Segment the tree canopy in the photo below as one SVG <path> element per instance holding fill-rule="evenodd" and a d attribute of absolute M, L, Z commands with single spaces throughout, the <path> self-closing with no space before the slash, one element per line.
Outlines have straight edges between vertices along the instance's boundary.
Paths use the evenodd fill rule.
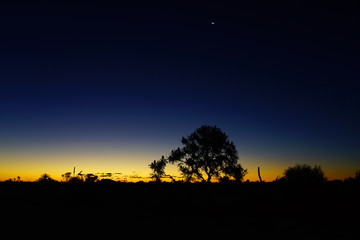
<path fill-rule="evenodd" d="M 181 141 L 184 146 L 171 151 L 171 153 L 167 160 L 170 164 L 177 164 L 182 175 L 186 181 L 199 180 L 205 182 L 209 182 L 213 179 L 220 179 L 226 176 L 231 178 L 237 181 L 241 181 L 247 172 L 238 162 L 239 159 L 237 150 L 233 142 L 229 140 L 227 135 L 215 126 L 211 126 L 203 125 L 187 137 L 183 137 Z"/>

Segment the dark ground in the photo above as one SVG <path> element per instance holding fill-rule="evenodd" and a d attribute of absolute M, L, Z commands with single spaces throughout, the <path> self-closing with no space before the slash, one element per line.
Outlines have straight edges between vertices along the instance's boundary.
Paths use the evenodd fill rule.
<path fill-rule="evenodd" d="M 176 238 L 191 237 L 224 237 L 239 238 L 246 237 L 257 238 L 272 237 L 293 239 L 313 237 L 319 239 L 358 239 L 360 226 L 360 184 L 331 182 L 323 185 L 313 186 L 294 186 L 277 183 L 210 184 L 194 184 L 112 183 L 78 184 L 56 183 L 45 184 L 35 183 L 0 183 L 2 218 L 2 232 L 10 231 L 11 234 L 23 236 L 64 237 L 120 238 L 137 237 Z"/>

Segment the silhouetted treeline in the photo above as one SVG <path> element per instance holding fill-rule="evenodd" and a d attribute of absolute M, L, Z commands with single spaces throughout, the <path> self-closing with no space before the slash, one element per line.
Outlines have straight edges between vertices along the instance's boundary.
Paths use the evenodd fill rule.
<path fill-rule="evenodd" d="M 307 186 L 323 184 L 328 181 L 320 166 L 311 166 L 307 164 L 295 164 L 297 165 L 285 169 L 282 177 L 276 178 L 273 182 L 286 184 Z M 99 178 L 99 176 L 91 173 L 83 174 L 72 174 L 70 171 L 62 175 L 64 183 L 84 183 L 111 182 L 113 183 L 122 181 L 114 181 L 113 179 L 105 178 Z M 170 175 L 166 175 L 164 171 L 165 163 L 160 165 L 155 161 L 149 165 L 154 171 L 151 176 L 155 183 L 162 183 L 161 178 L 168 177 L 170 178 L 172 183 L 192 183 L 183 179 L 177 180 Z M 331 182 L 345 183 L 350 184 L 360 184 L 360 170 L 356 170 L 354 175 L 344 179 L 345 180 L 332 180 Z M 45 172 L 34 182 L 43 183 L 53 183 L 58 182 Z M 243 182 L 237 181 L 228 177 L 224 176 L 215 181 L 218 183 L 228 183 L 238 184 Z M 22 183 L 21 178 L 19 175 L 17 178 L 6 180 L 7 183 Z M 100 174 L 100 176 L 110 177 L 111 177 L 112 173 Z M 205 181 L 195 181 L 195 183 L 210 183 Z M 163 157 L 160 161 L 166 161 Z M 263 182 L 259 174 L 261 182 Z"/>
<path fill-rule="evenodd" d="M 161 236 L 165 232 L 172 232 L 179 238 L 193 236 L 226 238 L 235 237 L 264 238 L 268 239 L 283 236 L 288 239 L 300 238 L 341 239 L 352 239 L 357 236 L 360 225 L 360 170 L 356 171 L 355 175 L 343 180 L 328 181 L 320 166 L 312 166 L 305 164 L 297 164 L 284 170 L 283 176 L 272 182 L 263 182 L 258 168 L 259 182 L 242 181 L 248 171 L 238 162 L 239 158 L 235 146 L 219 128 L 205 125 L 186 137 L 181 138 L 183 146 L 172 151 L 169 156 L 153 161 L 150 165 L 152 182 L 126 183 L 111 179 L 113 173 L 86 174 L 74 168 L 72 172 L 63 173 L 63 182 L 55 181 L 51 176 L 45 173 L 35 182 L 22 182 L 20 177 L 0 183 L 0 206 L 8 210 L 2 218 L 22 229 L 19 225 L 24 221 L 30 226 L 30 230 L 39 229 L 43 232 L 54 226 L 54 233 L 60 232 L 67 227 L 74 227 L 71 232 L 78 231 L 79 226 L 84 226 L 81 232 L 92 232 L 99 229 L 102 237 L 145 233 L 155 237 Z M 177 164 L 182 180 L 165 173 L 166 164 Z M 170 178 L 172 182 L 161 182 L 165 177 Z M 134 231 L 126 232 L 129 228 Z"/>

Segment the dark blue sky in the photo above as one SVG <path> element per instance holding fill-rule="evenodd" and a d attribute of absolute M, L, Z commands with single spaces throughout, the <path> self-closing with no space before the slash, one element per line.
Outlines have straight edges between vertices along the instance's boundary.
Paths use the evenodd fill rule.
<path fill-rule="evenodd" d="M 0 43 L 0 133 L 0 142 L 4 151 L 36 145 L 42 146 L 87 143 L 98 146 L 129 144 L 142 146 L 158 144 L 164 152 L 159 152 L 159 156 L 168 154 L 172 148 L 180 143 L 181 136 L 187 135 L 203 124 L 215 124 L 225 131 L 238 146 L 239 153 L 256 159 L 278 158 L 285 163 L 287 158 L 304 157 L 301 161 L 326 165 L 327 160 L 359 168 L 360 120 L 359 106 L 360 4 L 354 1 L 343 3 L 327 1 L 320 2 L 306 1 L 281 2 L 255 1 L 244 3 L 237 1 L 166 1 L 162 2 L 134 1 L 123 3 L 86 1 L 62 3 L 44 1 L 37 4 L 26 2 L 2 1 L 0 9 L 1 34 Z M 324 156 L 319 161 L 315 161 L 316 156 Z"/>

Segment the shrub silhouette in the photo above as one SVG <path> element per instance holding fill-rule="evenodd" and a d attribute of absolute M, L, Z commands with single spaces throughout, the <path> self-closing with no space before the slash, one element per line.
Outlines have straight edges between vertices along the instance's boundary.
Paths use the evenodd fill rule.
<path fill-rule="evenodd" d="M 51 176 L 46 173 L 44 173 L 37 181 L 37 182 L 42 183 L 51 183 L 56 181 L 50 177 Z"/>
<path fill-rule="evenodd" d="M 98 180 L 98 176 L 91 173 L 87 174 L 85 176 L 85 182 L 88 183 L 93 183 L 97 181 Z"/>
<path fill-rule="evenodd" d="M 314 167 L 309 166 L 311 165 L 305 164 L 297 164 L 293 167 L 290 167 L 285 170 L 283 180 L 289 183 L 302 184 L 318 184 L 326 182 L 327 180 L 320 166 L 315 165 Z"/>
<path fill-rule="evenodd" d="M 180 172 L 187 182 L 188 182 L 194 179 L 200 180 L 204 182 L 210 182 L 212 178 L 220 179 L 224 179 L 225 176 L 236 180 L 241 181 L 246 173 L 246 170 L 242 168 L 238 161 L 238 153 L 233 142 L 228 140 L 228 136 L 218 128 L 215 126 L 211 126 L 203 125 L 190 135 L 182 138 L 183 147 L 173 150 L 168 158 L 168 162 L 173 164 L 177 162 Z"/>

